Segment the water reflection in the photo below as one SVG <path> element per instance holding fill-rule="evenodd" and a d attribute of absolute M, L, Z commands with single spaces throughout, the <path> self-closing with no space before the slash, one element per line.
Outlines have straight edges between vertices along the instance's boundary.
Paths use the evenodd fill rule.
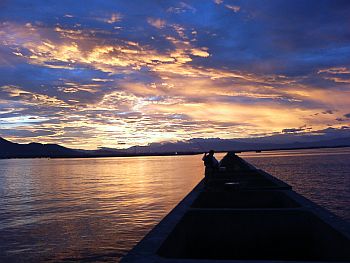
<path fill-rule="evenodd" d="M 202 177 L 203 169 L 200 156 L 176 156 L 171 157 L 108 158 L 102 159 L 43 159 L 21 160 L 1 160 L 1 192 L 0 233 L 3 238 L 0 245 L 0 259 L 12 260 L 21 258 L 27 261 L 50 261 L 80 259 L 109 260 L 113 261 L 128 250 L 189 192 Z"/>
<path fill-rule="evenodd" d="M 247 161 L 279 178 L 293 186 L 294 190 L 322 206 L 330 210 L 342 218 L 346 220 L 350 221 L 350 209 L 349 205 L 350 199 L 350 148 L 341 148 L 337 149 L 321 149 L 273 152 L 268 152 L 261 154 L 248 153 L 242 154 Z"/>
<path fill-rule="evenodd" d="M 106 261 L 115 262 L 132 247 L 158 222 L 202 179 L 204 170 L 200 155 L 192 156 L 80 159 L 52 159 L 0 160 L 0 262 L 19 261 L 33 262 L 44 261 L 52 262 L 67 261 Z M 342 152 L 341 150 L 325 152 L 293 152 L 245 153 L 240 155 L 249 161 L 288 182 L 297 190 L 313 200 L 329 208 L 345 218 L 350 218 L 350 213 L 347 207 L 349 200 L 349 189 L 350 153 L 349 149 Z M 223 154 L 216 154 L 220 160 Z"/>

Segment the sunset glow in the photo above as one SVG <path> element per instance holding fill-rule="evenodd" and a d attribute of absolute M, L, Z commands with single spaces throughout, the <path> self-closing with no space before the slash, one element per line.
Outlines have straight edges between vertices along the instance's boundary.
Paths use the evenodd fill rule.
<path fill-rule="evenodd" d="M 350 127 L 350 6 L 348 1 L 213 1 L 28 1 L 15 0 L 0 2 L 0 136 L 21 143 L 33 142 L 56 143 L 69 147 L 87 149 L 102 147 L 126 148 L 135 145 L 144 145 L 154 142 L 184 140 L 195 138 L 238 138 L 264 136 L 294 130 L 312 134 L 319 133 L 328 128 L 341 129 Z"/>

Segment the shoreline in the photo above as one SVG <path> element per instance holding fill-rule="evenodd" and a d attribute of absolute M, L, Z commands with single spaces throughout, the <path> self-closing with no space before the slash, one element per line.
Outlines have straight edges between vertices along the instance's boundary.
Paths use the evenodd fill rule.
<path fill-rule="evenodd" d="M 136 157 L 159 156 L 175 156 L 196 155 L 203 154 L 205 151 L 198 151 L 194 152 L 176 152 L 154 153 L 146 153 L 124 154 L 114 154 L 88 155 L 84 154 L 78 155 L 65 155 L 55 156 L 45 155 L 41 156 L 35 155 L 10 156 L 6 157 L 0 157 L 0 159 L 60 159 L 77 158 L 81 159 L 90 158 L 96 158 L 119 157 Z M 279 148 L 263 149 L 253 149 L 233 150 L 231 149 L 214 151 L 217 153 L 233 152 L 237 153 L 250 152 L 254 152 L 258 153 L 276 151 L 296 150 L 319 149 L 329 149 L 346 148 L 350 148 L 350 145 L 341 145 L 337 146 L 328 146 L 306 147 Z"/>

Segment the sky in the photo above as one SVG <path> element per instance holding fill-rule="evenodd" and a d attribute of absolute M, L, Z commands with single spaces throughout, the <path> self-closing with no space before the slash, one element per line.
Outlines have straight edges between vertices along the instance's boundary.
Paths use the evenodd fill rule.
<path fill-rule="evenodd" d="M 126 148 L 135 145 L 144 145 L 154 142 L 185 140 L 193 138 L 246 138 L 288 133 L 319 134 L 327 130 L 350 130 L 350 1 L 325 0 L 255 1 L 203 0 L 185 1 L 135 0 L 131 1 L 69 0 L 0 0 L 0 136 L 19 143 L 37 142 L 56 143 L 72 148 L 93 149 L 100 147 Z"/>

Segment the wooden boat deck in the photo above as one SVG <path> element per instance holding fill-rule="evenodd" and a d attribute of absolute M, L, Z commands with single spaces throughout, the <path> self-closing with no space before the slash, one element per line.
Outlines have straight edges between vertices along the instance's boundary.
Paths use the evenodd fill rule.
<path fill-rule="evenodd" d="M 289 185 L 261 170 L 257 169 L 240 158 L 236 157 L 231 160 L 228 155 L 226 170 L 217 174 L 205 187 L 203 180 L 156 226 L 123 258 L 121 262 L 194 262 L 198 263 L 221 262 L 345 262 L 350 262 L 350 225 L 328 211 L 293 191 Z"/>

